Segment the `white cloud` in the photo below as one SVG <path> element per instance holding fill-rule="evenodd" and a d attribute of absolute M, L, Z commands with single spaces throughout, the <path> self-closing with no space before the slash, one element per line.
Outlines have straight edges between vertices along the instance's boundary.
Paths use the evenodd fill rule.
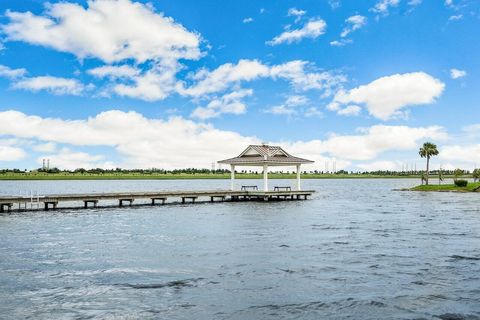
<path fill-rule="evenodd" d="M 315 107 L 310 107 L 306 109 L 304 113 L 305 117 L 309 118 L 310 117 L 317 117 L 322 118 L 323 116 L 323 112 L 317 108 Z"/>
<path fill-rule="evenodd" d="M 260 139 L 241 135 L 235 132 L 220 130 L 208 124 L 198 123 L 178 117 L 167 120 L 149 119 L 136 112 L 125 112 L 112 110 L 104 112 L 85 120 L 67 120 L 29 116 L 17 111 L 8 111 L 0 112 L 0 116 L 4 122 L 0 129 L 0 135 L 7 135 L 56 143 L 68 144 L 72 146 L 106 146 L 115 148 L 123 160 L 116 165 L 123 167 L 160 168 L 210 167 L 212 162 L 240 153 L 249 144 L 260 143 Z M 338 158 L 338 164 L 347 165 L 353 160 L 372 160 L 382 152 L 398 150 L 417 150 L 419 144 L 426 139 L 441 140 L 446 138 L 446 134 L 441 127 L 436 126 L 415 128 L 404 126 L 388 126 L 378 125 L 359 130 L 358 134 L 348 135 L 333 135 L 324 140 L 272 142 L 284 146 L 287 151 L 299 156 L 319 161 L 332 157 Z M 88 166 L 101 166 L 109 163 L 101 156 L 75 155 L 78 151 L 63 150 L 57 154 L 67 153 L 61 157 L 46 156 L 52 160 L 52 166 L 59 163 L 73 167 Z M 317 167 L 322 167 L 324 163 L 317 163 Z"/>
<path fill-rule="evenodd" d="M 12 87 L 16 89 L 21 89 L 36 92 L 44 90 L 53 94 L 58 95 L 79 95 L 86 89 L 84 85 L 75 79 L 70 79 L 58 77 L 46 76 L 38 76 L 40 77 L 23 78 L 15 82 Z"/>
<path fill-rule="evenodd" d="M 180 67 L 177 63 L 163 64 L 157 63 L 150 69 L 139 75 L 131 77 L 128 81 L 128 83 L 119 83 L 113 86 L 113 92 L 121 96 L 140 99 L 148 101 L 155 101 L 164 99 L 172 93 L 176 91 L 177 84 L 176 77 L 176 73 Z"/>
<path fill-rule="evenodd" d="M 41 152 L 54 152 L 56 149 L 56 144 L 52 142 L 46 142 L 48 143 L 44 143 L 36 145 L 32 148 L 34 151 Z"/>
<path fill-rule="evenodd" d="M 0 161 L 16 161 L 24 159 L 26 157 L 26 153 L 23 149 L 18 147 L 13 146 L 11 145 L 15 143 L 15 141 L 11 140 L 0 140 Z"/>
<path fill-rule="evenodd" d="M 441 127 L 437 126 L 414 128 L 406 126 L 394 126 L 376 125 L 371 127 L 361 129 L 358 134 L 352 135 L 333 135 L 324 141 L 314 140 L 306 143 L 306 145 L 312 148 L 311 152 L 317 152 L 321 154 L 327 153 L 331 156 L 341 159 L 348 160 L 370 160 L 376 158 L 380 153 L 395 150 L 415 150 L 418 146 L 420 142 L 426 139 L 442 140 L 447 138 L 447 135 Z"/>
<path fill-rule="evenodd" d="M 416 6 L 420 5 L 423 1 L 424 0 L 410 0 L 408 3 L 408 5 L 412 6 Z"/>
<path fill-rule="evenodd" d="M 353 42 L 351 39 L 342 39 L 340 40 L 335 40 L 330 42 L 330 45 L 333 46 L 338 47 L 342 47 Z"/>
<path fill-rule="evenodd" d="M 348 104 L 353 103 L 365 105 L 371 115 L 382 120 L 387 120 L 395 116 L 401 115 L 401 109 L 411 106 L 433 103 L 443 92 L 445 84 L 429 75 L 423 72 L 413 72 L 415 73 L 397 74 L 380 78 L 366 85 L 363 85 L 348 91 L 340 91 L 336 94 L 333 102 L 339 104 Z"/>
<path fill-rule="evenodd" d="M 451 69 L 450 70 L 450 75 L 452 79 L 456 79 L 464 77 L 468 74 L 467 73 L 466 71 L 453 68 Z"/>
<path fill-rule="evenodd" d="M 388 15 L 390 7 L 397 7 L 400 1 L 401 0 L 381 0 L 377 2 L 374 7 L 370 9 L 370 11 L 383 15 Z"/>
<path fill-rule="evenodd" d="M 346 81 L 346 77 L 341 74 L 333 74 L 335 73 L 325 71 L 321 72 L 310 72 L 306 70 L 310 65 L 307 61 L 295 60 L 279 65 L 275 65 L 270 68 L 270 76 L 274 79 L 283 79 L 289 81 L 296 90 L 303 91 L 314 89 L 319 90 L 324 90 L 324 96 L 330 95 L 332 90 Z"/>
<path fill-rule="evenodd" d="M 453 0 L 445 0 L 444 4 L 446 5 L 444 6 L 453 6 Z"/>
<path fill-rule="evenodd" d="M 314 39 L 325 33 L 327 25 L 325 21 L 319 18 L 313 19 L 306 23 L 302 28 L 298 29 L 290 30 L 286 31 L 279 35 L 275 37 L 271 40 L 266 42 L 267 45 L 275 46 L 284 43 L 290 44 L 294 42 L 298 42 L 305 38 L 309 38 Z"/>
<path fill-rule="evenodd" d="M 35 15 L 30 12 L 19 12 L 7 11 L 6 16 L 10 21 L 1 28 L 9 41 L 21 41 L 52 48 L 56 50 L 71 53 L 82 59 L 90 57 L 98 58 L 109 63 L 130 59 L 142 62 L 149 60 L 161 60 L 198 59 L 201 55 L 199 47 L 200 37 L 197 33 L 190 32 L 172 19 L 154 11 L 152 6 L 126 0 L 89 0 L 86 8 L 78 4 L 63 2 L 48 4 L 46 12 L 42 15 Z"/>
<path fill-rule="evenodd" d="M 295 16 L 295 23 L 298 23 L 301 19 L 307 12 L 304 10 L 302 10 L 294 8 L 290 8 L 288 11 L 288 16 Z"/>
<path fill-rule="evenodd" d="M 457 21 L 463 19 L 463 15 L 461 14 L 457 14 L 459 15 L 454 15 L 450 16 L 448 20 L 451 21 Z"/>
<path fill-rule="evenodd" d="M 112 162 L 106 161 L 104 160 L 104 156 L 98 155 L 91 155 L 87 153 L 83 152 L 78 152 L 72 151 L 67 148 L 63 148 L 59 153 L 55 154 L 49 154 L 43 155 L 37 159 L 37 163 L 42 164 L 43 159 L 49 159 L 50 163 L 50 168 L 56 167 L 61 169 L 72 170 L 79 168 L 89 169 L 94 168 L 112 169 L 116 167 Z"/>
<path fill-rule="evenodd" d="M 347 27 L 344 28 L 341 34 L 341 37 L 345 37 L 349 35 L 352 32 L 364 26 L 367 22 L 367 18 L 365 16 L 357 15 L 353 15 L 355 16 L 351 16 L 344 21 L 347 23 Z"/>
<path fill-rule="evenodd" d="M 205 107 L 198 107 L 192 112 L 191 117 L 202 119 L 207 119 L 217 117 L 223 114 L 233 114 L 237 115 L 242 114 L 246 112 L 246 105 L 241 101 L 245 97 L 253 95 L 253 90 L 239 90 L 225 95 L 219 98 L 214 99 Z"/>
<path fill-rule="evenodd" d="M 86 120 L 67 120 L 29 116 L 17 111 L 8 111 L 0 112 L 0 116 L 6 125 L 0 126 L 0 134 L 33 139 L 76 146 L 107 146 L 114 147 L 124 158 L 123 162 L 117 165 L 124 167 L 140 167 L 144 168 L 153 167 L 163 168 L 210 167 L 212 162 L 240 153 L 245 145 L 262 142 L 254 137 L 245 137 L 233 132 L 216 129 L 210 125 L 198 123 L 178 117 L 167 120 L 149 119 L 135 112 L 125 112 L 113 110 L 104 112 Z M 94 158 L 89 160 L 96 167 L 105 162 L 103 158 Z M 86 164 L 72 161 L 72 167 L 78 167 Z"/>
<path fill-rule="evenodd" d="M 302 16 L 306 14 L 307 12 L 303 10 L 294 8 L 290 8 L 288 11 L 288 16 Z"/>
<path fill-rule="evenodd" d="M 300 106 L 308 104 L 309 100 L 307 97 L 300 95 L 290 95 L 292 96 L 288 96 L 285 102 L 286 105 L 289 106 Z"/>
<path fill-rule="evenodd" d="M 238 83 L 242 81 L 251 81 L 263 77 L 267 77 L 269 74 L 269 67 L 257 60 L 240 60 L 237 64 L 227 63 L 220 66 L 214 70 L 210 71 L 203 69 L 192 76 L 193 80 L 197 81 L 193 86 L 186 88 L 180 88 L 179 91 L 181 94 L 193 96 L 201 96 L 207 94 L 221 91 L 226 89 L 233 83 Z"/>
<path fill-rule="evenodd" d="M 241 21 L 244 23 L 250 23 L 254 21 L 255 20 L 251 17 L 246 17 L 248 18 L 245 18 Z"/>
<path fill-rule="evenodd" d="M 229 63 L 219 66 L 216 70 L 210 71 L 203 69 L 195 74 L 191 77 L 196 83 L 186 88 L 184 82 L 181 87 L 177 86 L 177 90 L 182 94 L 197 97 L 225 90 L 229 88 L 233 85 L 237 85 L 243 81 L 252 81 L 261 78 L 283 79 L 290 82 L 296 90 L 302 91 L 314 89 L 319 90 L 324 90 L 328 94 L 331 89 L 337 86 L 346 80 L 343 75 L 336 75 L 329 72 L 311 72 L 307 70 L 312 67 L 308 62 L 299 60 L 292 61 L 277 65 L 269 66 L 257 60 L 241 60 L 236 64 Z"/>
<path fill-rule="evenodd" d="M 108 77 L 113 79 L 124 78 L 132 78 L 139 75 L 140 71 L 136 68 L 132 67 L 128 65 L 124 65 L 116 66 L 107 65 L 88 70 L 87 73 L 95 77 L 100 78 Z"/>
<path fill-rule="evenodd" d="M 444 146 L 440 149 L 439 158 L 442 161 L 451 161 L 447 166 L 441 166 L 444 168 L 456 168 L 473 169 L 474 166 L 478 166 L 480 163 L 480 144 L 468 144 L 466 145 L 448 145 Z"/>
<path fill-rule="evenodd" d="M 13 79 L 17 78 L 22 77 L 27 73 L 26 69 L 22 68 L 18 69 L 11 69 L 10 67 L 2 65 L 0 65 L 0 77 L 4 77 L 8 78 Z"/>
<path fill-rule="evenodd" d="M 292 115 L 297 113 L 297 111 L 293 108 L 287 106 L 283 104 L 282 105 L 274 106 L 269 108 L 264 111 L 267 113 L 268 113 L 276 115 Z"/>
<path fill-rule="evenodd" d="M 331 8 L 335 10 L 336 9 L 340 7 L 341 5 L 341 4 L 340 0 L 329 0 L 329 2 L 328 2 Z"/>
<path fill-rule="evenodd" d="M 298 113 L 297 107 L 304 106 L 308 104 L 310 100 L 306 97 L 301 95 L 292 95 L 288 96 L 284 103 L 280 105 L 267 108 L 264 112 L 276 115 L 293 115 Z M 308 116 L 314 116 L 315 110 L 311 109 Z"/>
<path fill-rule="evenodd" d="M 362 109 L 358 106 L 354 105 L 350 105 L 340 110 L 339 109 L 337 113 L 340 115 L 349 116 L 356 116 L 360 114 L 361 110 Z"/>

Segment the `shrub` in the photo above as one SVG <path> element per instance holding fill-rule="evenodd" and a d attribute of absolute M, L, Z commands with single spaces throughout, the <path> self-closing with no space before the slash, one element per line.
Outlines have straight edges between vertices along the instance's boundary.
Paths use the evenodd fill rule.
<path fill-rule="evenodd" d="M 458 179 L 454 181 L 455 186 L 460 187 L 466 187 L 468 183 L 468 181 L 466 180 L 460 179 Z"/>

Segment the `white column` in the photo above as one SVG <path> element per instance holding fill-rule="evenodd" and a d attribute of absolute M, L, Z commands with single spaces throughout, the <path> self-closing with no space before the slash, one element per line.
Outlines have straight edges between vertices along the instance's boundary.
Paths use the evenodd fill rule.
<path fill-rule="evenodd" d="M 233 191 L 234 190 L 235 176 L 235 166 L 233 165 L 231 165 L 231 185 L 230 189 Z"/>
<path fill-rule="evenodd" d="M 264 187 L 264 191 L 267 192 L 268 190 L 268 165 L 264 165 L 263 168 L 263 173 Z"/>
<path fill-rule="evenodd" d="M 296 187 L 298 188 L 296 188 L 299 192 L 301 189 L 301 180 L 300 173 L 301 175 L 300 167 L 301 165 L 299 164 L 297 165 L 296 166 Z"/>

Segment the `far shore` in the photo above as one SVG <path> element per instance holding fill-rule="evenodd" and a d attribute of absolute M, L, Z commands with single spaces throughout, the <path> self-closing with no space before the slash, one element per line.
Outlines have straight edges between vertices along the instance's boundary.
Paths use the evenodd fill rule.
<path fill-rule="evenodd" d="M 179 180 L 202 179 L 207 180 L 212 179 L 230 179 L 230 173 L 214 174 L 202 174 L 204 173 L 190 174 L 183 173 L 179 174 L 153 174 L 117 173 L 113 174 L 73 173 L 39 173 L 27 172 L 25 173 L 8 173 L 0 174 L 0 180 Z M 308 173 L 300 175 L 302 179 L 417 179 L 421 179 L 421 175 L 409 174 L 383 175 L 365 174 L 322 174 Z M 235 179 L 263 179 L 262 174 L 244 173 L 235 173 Z M 296 175 L 293 173 L 288 174 L 284 173 L 269 173 L 269 179 L 295 179 Z M 438 181 L 438 176 L 430 175 L 430 181 Z M 453 178 L 453 176 L 444 176 L 445 179 Z M 469 178 L 469 176 L 464 177 Z"/>

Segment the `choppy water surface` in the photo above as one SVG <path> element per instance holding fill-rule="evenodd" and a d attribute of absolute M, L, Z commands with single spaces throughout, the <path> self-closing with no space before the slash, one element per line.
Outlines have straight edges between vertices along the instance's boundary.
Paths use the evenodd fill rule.
<path fill-rule="evenodd" d="M 318 190 L 311 201 L 257 203 L 228 203 L 126 208 L 113 208 L 6 214 L 0 216 L 0 319 L 104 319 L 320 319 L 324 318 L 381 319 L 480 319 L 480 194 L 422 193 L 396 192 L 391 189 L 417 184 L 412 180 L 307 180 L 303 187 Z M 43 192 L 69 192 L 222 188 L 229 184 L 225 181 L 80 181 L 41 182 L 0 182 L 0 194 L 14 194 L 33 189 Z"/>

